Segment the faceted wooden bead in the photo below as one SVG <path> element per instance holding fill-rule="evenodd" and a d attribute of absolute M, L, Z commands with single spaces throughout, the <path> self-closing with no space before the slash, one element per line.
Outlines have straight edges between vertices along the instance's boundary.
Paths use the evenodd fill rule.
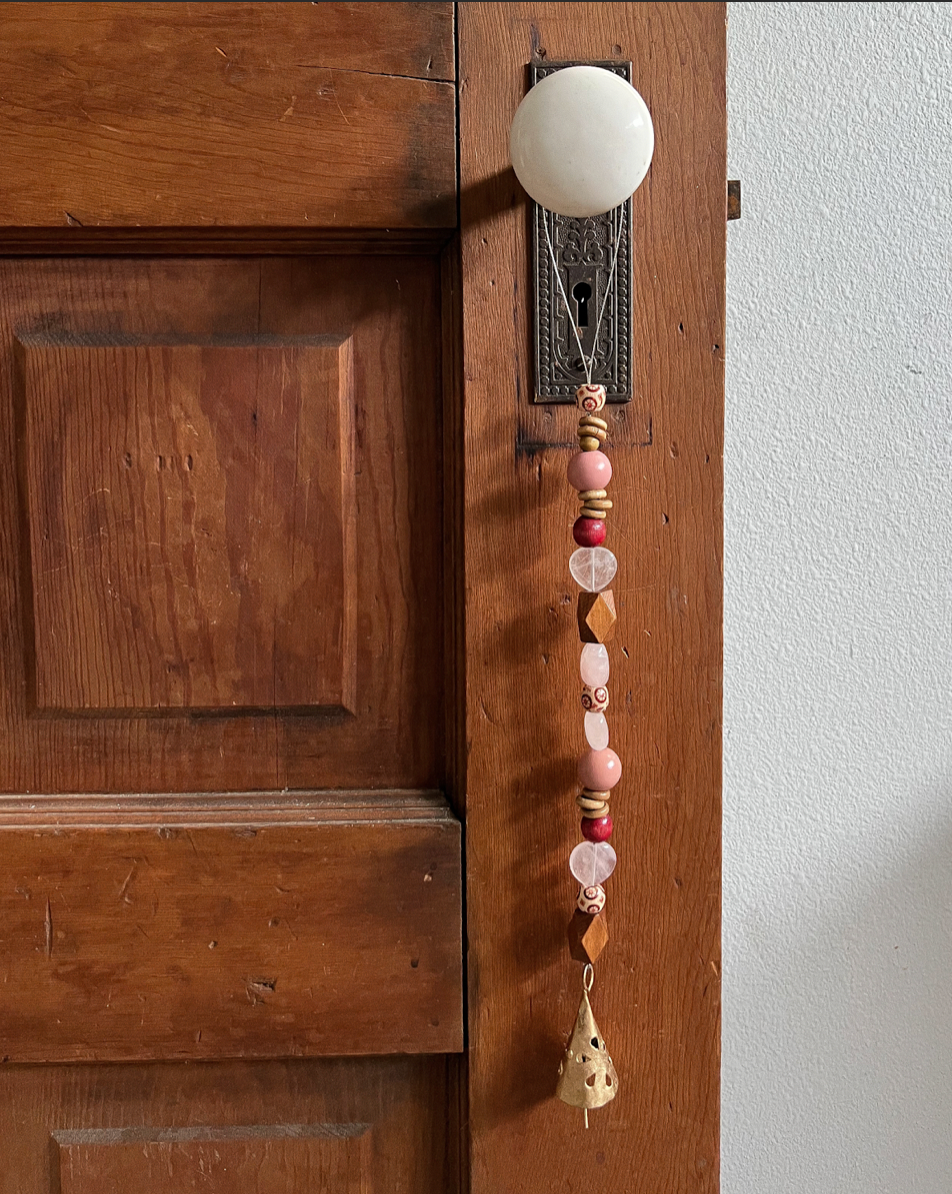
<path fill-rule="evenodd" d="M 607 748 L 600 751 L 589 750 L 580 757 L 577 767 L 577 773 L 579 780 L 585 787 L 602 790 L 611 790 L 619 781 L 622 774 L 621 760 L 613 749 Z"/>
<path fill-rule="evenodd" d="M 567 467 L 567 478 L 571 486 L 580 491 L 597 488 L 605 488 L 612 478 L 612 467 L 608 456 L 599 451 L 577 453 L 571 458 Z"/>
<path fill-rule="evenodd" d="M 577 608 L 577 618 L 580 637 L 581 641 L 587 643 L 604 643 L 610 641 L 613 636 L 617 618 L 613 595 L 609 588 L 598 593 L 584 592 L 579 594 Z"/>
<path fill-rule="evenodd" d="M 609 706 L 609 695 L 607 687 L 600 685 L 596 686 L 584 685 L 581 696 L 581 703 L 586 712 L 602 712 Z"/>
<path fill-rule="evenodd" d="M 577 389 L 576 400 L 578 408 L 587 413 L 596 413 L 604 408 L 607 396 L 605 387 L 601 385 L 583 384 Z"/>
<path fill-rule="evenodd" d="M 598 818 L 583 817 L 580 826 L 582 835 L 586 840 L 596 842 L 603 842 L 611 839 L 613 828 L 612 816 L 606 814 L 605 816 Z"/>
<path fill-rule="evenodd" d="M 577 905 L 578 909 L 590 915 L 598 913 L 604 909 L 607 897 L 604 888 L 599 885 L 585 887 L 581 889 L 577 898 Z"/>
<path fill-rule="evenodd" d="M 568 934 L 570 955 L 574 960 L 584 963 L 594 963 L 608 943 L 608 931 L 604 913 L 592 915 L 576 910 L 569 925 Z"/>
<path fill-rule="evenodd" d="M 602 518 L 590 518 L 582 515 L 575 522 L 573 526 L 573 538 L 578 545 L 584 547 L 593 547 L 601 545 L 606 537 L 606 524 Z"/>

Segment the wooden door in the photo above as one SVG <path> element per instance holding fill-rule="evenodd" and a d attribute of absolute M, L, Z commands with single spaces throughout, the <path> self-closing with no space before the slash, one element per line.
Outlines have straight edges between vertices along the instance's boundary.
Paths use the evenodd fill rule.
<path fill-rule="evenodd" d="M 93 4 L 5 4 L 0 10 L 0 1154 L 0 1194 L 355 1191 L 712 1190 L 716 1185 L 720 429 L 723 253 L 723 5 Z M 573 895 L 560 875 L 571 842 L 572 642 L 560 507 L 568 412 L 529 408 L 526 206 L 506 163 L 506 132 L 532 55 L 631 59 L 659 127 L 659 155 L 635 206 L 639 395 L 613 422 L 620 488 L 633 496 L 618 525 L 646 582 L 631 581 L 620 608 L 631 648 L 626 719 L 614 732 L 627 764 L 630 810 L 613 897 L 613 951 L 599 969 L 600 1015 L 627 1089 L 587 1136 L 550 1093 L 579 983 L 561 942 Z"/>

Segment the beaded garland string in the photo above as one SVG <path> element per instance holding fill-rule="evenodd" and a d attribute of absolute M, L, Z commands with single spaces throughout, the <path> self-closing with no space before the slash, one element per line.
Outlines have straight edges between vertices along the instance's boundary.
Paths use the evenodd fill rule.
<path fill-rule="evenodd" d="M 567 475 L 570 485 L 577 490 L 580 511 L 572 530 L 577 547 L 569 561 L 570 572 L 580 588 L 577 609 L 578 630 L 582 646 L 579 666 L 584 735 L 588 748 L 579 760 L 576 773 L 581 789 L 575 798 L 581 817 L 581 841 L 570 853 L 569 868 L 580 886 L 568 933 L 571 958 L 584 963 L 582 1000 L 573 1034 L 559 1072 L 558 1098 L 583 1110 L 588 1128 L 588 1110 L 608 1104 L 617 1092 L 617 1075 L 593 1014 L 589 997 L 594 979 L 594 964 L 609 940 L 604 911 L 607 899 L 604 885 L 616 867 L 616 854 L 610 843 L 613 830 L 609 799 L 623 772 L 620 758 L 609 746 L 610 734 L 605 712 L 609 705 L 610 662 L 607 645 L 614 633 L 616 612 L 610 584 L 617 570 L 616 557 L 604 544 L 607 533 L 606 522 L 613 505 L 607 495 L 613 469 L 603 449 L 609 426 L 601 414 L 606 404 L 606 390 L 602 385 L 583 384 L 577 390 L 579 452 L 568 462 Z"/>
<path fill-rule="evenodd" d="M 605 544 L 607 519 L 613 505 L 607 494 L 613 468 L 602 450 L 608 434 L 605 387 L 592 383 L 595 349 L 611 291 L 623 236 L 628 237 L 630 221 L 622 221 L 616 233 L 610 273 L 602 295 L 591 355 L 587 360 L 553 247 L 547 212 L 578 221 L 603 215 L 626 203 L 647 175 L 654 151 L 654 127 L 647 104 L 630 82 L 605 65 L 553 63 L 521 100 L 510 129 L 510 156 L 515 174 L 533 200 L 543 209 L 542 221 L 554 278 L 579 350 L 585 381 L 577 390 L 579 452 L 568 464 L 568 480 L 578 493 L 580 509 L 572 531 L 577 547 L 570 560 L 570 571 L 581 589 L 576 610 L 582 647 L 580 665 L 586 749 L 577 766 L 582 841 L 570 852 L 570 871 L 581 886 L 568 935 L 572 957 L 584 963 L 581 1000 L 575 1027 L 559 1072 L 557 1097 L 585 1112 L 608 1103 L 617 1093 L 617 1075 L 593 1016 L 589 995 L 594 981 L 594 963 L 607 943 L 605 883 L 616 866 L 609 799 L 621 776 L 621 761 L 609 746 L 608 707 L 609 658 L 605 644 L 611 639 L 617 614 L 610 586 L 618 564 Z"/>

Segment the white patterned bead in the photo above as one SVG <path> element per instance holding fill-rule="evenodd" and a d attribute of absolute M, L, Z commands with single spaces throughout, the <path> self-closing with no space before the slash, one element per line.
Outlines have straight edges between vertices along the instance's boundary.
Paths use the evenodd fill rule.
<path fill-rule="evenodd" d="M 594 414 L 602 410 L 606 403 L 606 389 L 603 385 L 583 384 L 577 389 L 576 396 L 577 408 L 586 413 Z"/>
<path fill-rule="evenodd" d="M 582 912 L 592 915 L 599 913 L 605 908 L 607 898 L 604 888 L 599 885 L 585 887 L 581 889 L 577 898 L 577 906 Z"/>
<path fill-rule="evenodd" d="M 602 713 L 609 705 L 609 696 L 607 687 L 601 685 L 593 686 L 587 684 L 583 686 L 581 697 L 581 703 L 586 712 Z"/>

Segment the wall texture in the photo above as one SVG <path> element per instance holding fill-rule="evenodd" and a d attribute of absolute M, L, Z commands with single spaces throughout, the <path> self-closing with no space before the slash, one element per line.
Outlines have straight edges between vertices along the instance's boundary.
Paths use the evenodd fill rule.
<path fill-rule="evenodd" d="M 723 1194 L 949 1194 L 952 1184 L 952 267 L 952 5 L 924 3 L 731 3 L 730 8 L 730 175 L 744 181 L 744 215 L 729 230 L 727 395 Z"/>

